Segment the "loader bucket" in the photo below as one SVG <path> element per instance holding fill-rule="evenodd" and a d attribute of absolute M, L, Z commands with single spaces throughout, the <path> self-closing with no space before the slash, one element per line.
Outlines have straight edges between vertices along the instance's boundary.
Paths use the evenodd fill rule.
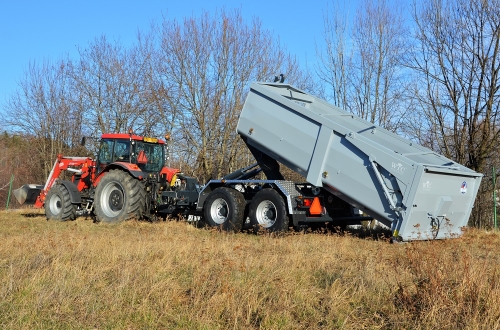
<path fill-rule="evenodd" d="M 13 193 L 20 205 L 26 204 L 31 205 L 31 204 L 35 204 L 37 198 L 40 194 L 42 190 L 44 187 L 43 185 L 31 184 L 27 184 L 13 191 Z"/>

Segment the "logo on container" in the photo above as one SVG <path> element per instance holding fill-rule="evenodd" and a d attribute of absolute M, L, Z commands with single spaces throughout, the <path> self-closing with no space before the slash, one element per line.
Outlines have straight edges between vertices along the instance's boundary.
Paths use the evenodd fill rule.
<path fill-rule="evenodd" d="M 467 192 L 467 184 L 464 180 L 464 182 L 462 182 L 460 190 L 461 193 L 464 194 Z"/>

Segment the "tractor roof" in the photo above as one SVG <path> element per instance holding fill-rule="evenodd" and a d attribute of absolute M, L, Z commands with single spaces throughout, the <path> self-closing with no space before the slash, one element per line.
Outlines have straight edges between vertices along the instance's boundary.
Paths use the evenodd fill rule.
<path fill-rule="evenodd" d="M 125 133 L 104 133 L 106 134 L 102 134 L 101 138 L 104 139 L 124 139 L 128 140 L 132 139 L 132 140 L 148 142 L 153 143 L 163 144 L 166 143 L 162 140 L 155 138 L 138 136 Z"/>

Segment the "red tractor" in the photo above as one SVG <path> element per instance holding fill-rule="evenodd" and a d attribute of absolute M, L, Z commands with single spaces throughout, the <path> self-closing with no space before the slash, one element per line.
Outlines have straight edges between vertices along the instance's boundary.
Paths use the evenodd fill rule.
<path fill-rule="evenodd" d="M 45 212 L 48 219 L 63 221 L 75 219 L 77 215 L 94 214 L 97 221 L 108 222 L 117 222 L 133 218 L 154 218 L 158 215 L 182 213 L 194 204 L 198 196 L 198 184 L 196 180 L 185 176 L 178 170 L 164 166 L 166 158 L 166 142 L 159 139 L 139 136 L 131 134 L 102 134 L 97 160 L 87 157 L 66 157 L 59 155 L 47 180 L 45 186 L 26 185 L 13 192 L 20 203 L 34 204 L 38 208 L 45 207 Z M 63 171 L 71 172 L 71 180 L 64 180 L 59 177 Z M 162 199 L 168 199 L 172 202 L 169 207 L 163 204 Z M 180 192 L 189 187 L 190 191 Z"/>

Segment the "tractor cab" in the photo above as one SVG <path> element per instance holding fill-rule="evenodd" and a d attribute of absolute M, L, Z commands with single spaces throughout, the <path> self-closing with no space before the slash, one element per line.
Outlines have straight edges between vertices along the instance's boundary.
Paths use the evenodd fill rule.
<path fill-rule="evenodd" d="M 112 163 L 120 162 L 125 163 L 135 164 L 144 172 L 160 172 L 164 165 L 165 161 L 165 142 L 156 138 L 142 137 L 130 134 L 102 134 L 100 146 L 97 159 L 97 165 L 99 173 Z"/>

